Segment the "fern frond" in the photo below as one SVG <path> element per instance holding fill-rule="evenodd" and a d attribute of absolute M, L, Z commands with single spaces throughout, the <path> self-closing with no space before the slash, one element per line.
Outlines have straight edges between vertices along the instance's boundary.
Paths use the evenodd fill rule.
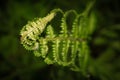
<path fill-rule="evenodd" d="M 72 70 L 85 72 L 86 71 L 87 63 L 89 55 L 89 48 L 87 44 L 88 41 L 87 41 L 90 36 L 90 34 L 92 34 L 95 24 L 95 17 L 93 13 L 91 14 L 88 9 L 84 12 L 81 14 L 77 14 L 77 12 L 73 10 L 68 11 L 64 13 L 63 11 L 59 9 L 54 9 L 56 10 L 52 10 L 50 14 L 49 14 L 45 17 L 36 19 L 32 21 L 28 22 L 28 24 L 24 26 L 20 33 L 21 35 L 21 42 L 26 49 L 31 50 L 34 52 L 35 56 L 42 57 L 47 64 L 58 64 L 63 66 L 67 66 L 71 68 Z M 59 32 L 55 33 L 56 28 L 51 24 L 51 20 L 54 20 L 54 16 L 55 18 L 57 15 L 57 13 L 62 13 L 63 17 L 61 19 L 61 25 L 59 26 L 61 29 Z M 74 18 L 71 26 L 72 27 L 68 26 L 67 19 L 70 14 L 74 14 Z M 90 15 L 90 16 L 87 14 L 88 12 Z M 47 25 L 48 23 L 49 21 L 49 25 Z M 43 33 L 44 35 L 44 36 L 42 35 Z"/>

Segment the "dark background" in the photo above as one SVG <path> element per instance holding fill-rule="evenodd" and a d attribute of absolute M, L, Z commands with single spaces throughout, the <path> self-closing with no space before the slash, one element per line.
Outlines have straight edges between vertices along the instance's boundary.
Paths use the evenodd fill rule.
<path fill-rule="evenodd" d="M 35 57 L 32 53 L 32 52 L 25 50 L 21 44 L 20 43 L 20 31 L 23 26 L 27 23 L 27 21 L 31 20 L 36 17 L 42 17 L 46 15 L 50 11 L 55 8 L 60 8 L 64 11 L 72 9 L 76 10 L 79 14 L 81 12 L 85 9 L 86 3 L 90 0 L 0 0 L 0 80 L 120 80 L 120 0 L 96 0 L 96 2 L 93 9 L 96 13 L 97 17 L 97 21 L 96 28 L 93 34 L 92 35 L 92 39 L 89 43 L 91 54 L 90 54 L 92 58 L 90 69 L 90 73 L 88 77 L 84 76 L 82 76 L 80 72 L 76 72 L 72 71 L 67 68 L 59 66 L 52 65 L 48 65 L 40 58 Z"/>

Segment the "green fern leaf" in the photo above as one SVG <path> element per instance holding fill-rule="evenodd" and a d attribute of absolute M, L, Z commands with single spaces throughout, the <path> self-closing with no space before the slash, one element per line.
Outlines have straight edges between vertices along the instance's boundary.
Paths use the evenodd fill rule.
<path fill-rule="evenodd" d="M 87 65 L 89 56 L 89 48 L 87 44 L 88 41 L 87 41 L 94 29 L 95 23 L 95 17 L 93 13 L 91 14 L 88 9 L 84 12 L 81 14 L 77 14 L 77 12 L 73 10 L 70 10 L 64 13 L 63 11 L 59 9 L 54 9 L 56 10 L 52 10 L 50 14 L 49 14 L 45 17 L 36 19 L 32 21 L 28 22 L 28 24 L 23 27 L 20 34 L 21 34 L 21 42 L 26 49 L 29 50 L 33 51 L 35 55 L 36 56 L 44 58 L 44 61 L 48 64 L 56 64 L 69 67 L 73 70 L 75 71 L 79 71 L 86 72 Z M 57 15 L 57 13 L 62 13 L 63 16 L 61 20 L 61 24 L 59 27 L 62 29 L 58 32 L 55 32 L 56 28 L 52 25 L 51 20 L 55 20 L 54 19 Z M 71 29 L 69 25 L 68 27 L 67 19 L 70 14 L 73 14 L 74 16 L 73 23 L 72 21 Z M 87 7 L 89 7 L 92 5 L 90 4 L 91 5 Z M 88 14 L 89 12 L 90 16 Z M 44 33 L 44 37 L 43 35 Z"/>

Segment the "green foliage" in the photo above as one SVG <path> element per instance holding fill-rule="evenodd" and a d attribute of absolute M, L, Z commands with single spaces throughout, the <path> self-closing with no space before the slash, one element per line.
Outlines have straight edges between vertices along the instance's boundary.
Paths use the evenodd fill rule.
<path fill-rule="evenodd" d="M 73 10 L 66 11 L 65 14 L 62 10 L 58 9 L 55 9 L 50 12 L 47 16 L 42 18 L 38 18 L 32 21 L 28 22 L 28 24 L 23 27 L 20 33 L 21 37 L 21 42 L 26 49 L 28 50 L 32 50 L 36 57 L 37 56 L 41 56 L 47 64 L 58 64 L 63 66 L 67 66 L 71 68 L 72 70 L 77 71 L 81 71 L 84 73 L 86 72 L 89 55 L 89 48 L 87 44 L 89 38 L 92 33 L 95 26 L 95 14 L 90 10 L 93 4 L 93 2 L 89 3 L 86 9 L 83 13 L 79 14 L 77 14 L 77 12 Z M 56 30 L 55 30 L 50 21 L 55 17 L 57 16 L 57 13 L 61 13 L 63 15 L 61 21 L 60 29 L 59 32 L 55 33 Z M 69 15 L 70 15 L 74 16 L 74 18 L 72 21 L 72 25 L 70 25 L 68 26 L 67 19 Z M 68 27 L 69 27 L 71 26 L 71 30 L 68 30 Z M 68 21 L 69 23 L 69 20 Z"/>
<path fill-rule="evenodd" d="M 46 43 L 42 44 L 47 37 L 51 39 L 62 36 L 70 36 L 66 38 L 70 40 L 70 41 L 63 40 L 63 38 L 59 38 L 62 39 L 59 45 L 63 46 L 63 42 L 65 47 L 66 46 L 72 42 L 76 42 L 80 43 L 84 41 L 82 37 L 76 38 L 78 39 L 72 37 L 73 27 L 72 28 L 73 22 L 75 22 L 76 14 L 80 13 L 87 11 L 85 8 L 91 0 L 0 0 L 0 80 L 120 80 L 120 63 L 119 65 L 120 59 L 120 36 L 119 38 L 120 30 L 120 4 L 119 6 L 120 0 L 97 0 L 92 9 L 92 11 L 91 12 L 88 8 L 88 12 L 84 14 L 88 14 L 86 18 L 90 18 L 88 20 L 84 18 L 84 22 L 86 21 L 87 24 L 89 24 L 89 28 L 85 28 L 86 31 L 90 32 L 86 39 L 84 40 L 87 42 L 87 46 L 89 49 L 89 51 L 88 60 L 86 59 L 82 64 L 81 62 L 83 61 L 81 57 L 80 60 L 76 60 L 75 64 L 80 63 L 76 61 L 80 61 L 81 65 L 85 62 L 86 66 L 79 66 L 77 65 L 83 73 L 70 70 L 68 67 L 74 67 L 70 65 L 67 67 L 62 67 L 63 65 L 59 66 L 57 62 L 53 63 L 54 57 L 53 59 L 52 45 L 58 43 L 53 43 L 53 41 L 49 41 Z M 38 47 L 32 49 L 32 50 L 25 50 L 23 46 L 23 45 L 20 44 L 20 36 L 19 34 L 20 30 L 26 23 L 28 21 L 32 22 L 31 20 L 35 21 L 40 18 L 34 19 L 32 18 L 38 17 L 42 17 L 46 15 L 50 10 L 58 8 L 59 8 L 63 10 L 65 12 L 57 12 L 55 16 L 46 26 L 41 35 L 39 35 L 40 41 L 38 39 L 37 42 L 41 42 L 40 51 L 43 50 L 45 54 L 41 55 L 38 50 L 33 50 Z M 67 15 L 67 16 L 63 19 L 67 21 L 63 24 L 63 27 L 66 22 L 67 26 L 66 29 L 67 35 L 64 35 L 62 31 L 62 27 L 61 26 L 63 22 L 61 18 L 63 18 L 63 13 Z M 49 62 L 47 62 L 53 65 L 47 65 L 43 60 L 47 61 L 46 56 L 50 56 L 48 58 L 52 59 L 52 61 L 49 60 Z M 59 55 L 60 59 L 65 61 L 66 57 L 64 59 L 62 55 Z M 87 75 L 83 75 L 84 71 L 87 69 Z M 69 48 L 68 49 L 68 53 L 71 53 L 71 49 Z M 72 60 L 68 56 L 67 61 L 68 61 Z M 62 52 L 63 48 L 61 47 L 59 52 Z M 80 17 L 78 21 L 82 20 L 82 16 Z M 92 27 L 92 22 L 96 27 L 95 29 L 93 25 Z M 35 54 L 36 52 L 36 56 L 34 54 L 30 54 L 34 52 Z M 67 55 L 71 57 L 71 54 Z M 79 59 L 78 56 L 75 58 Z M 66 13 L 67 10 L 71 10 L 67 12 Z M 81 22 L 77 22 L 75 23 L 80 23 Z M 72 47 L 70 44 L 69 47 Z M 46 53 L 46 51 L 48 52 L 50 53 Z M 39 56 L 41 57 L 35 57 Z M 97 20 L 97 25 L 96 23 Z M 83 67 L 84 69 L 81 68 Z"/>

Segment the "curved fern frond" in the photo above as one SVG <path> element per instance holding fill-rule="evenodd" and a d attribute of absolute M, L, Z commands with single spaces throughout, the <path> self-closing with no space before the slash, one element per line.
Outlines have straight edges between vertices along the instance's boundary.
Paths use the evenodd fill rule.
<path fill-rule="evenodd" d="M 63 11 L 59 9 L 54 9 L 56 10 L 52 10 L 50 14 L 49 13 L 46 17 L 40 18 L 38 18 L 32 21 L 28 22 L 28 24 L 23 27 L 20 34 L 21 34 L 21 42 L 26 49 L 28 50 L 32 50 L 36 56 L 44 58 L 44 61 L 48 64 L 58 64 L 63 66 L 67 66 L 71 68 L 73 70 L 78 71 L 82 70 L 81 71 L 85 72 L 87 65 L 89 50 L 89 48 L 87 44 L 88 40 L 88 39 L 92 33 L 95 25 L 95 17 L 93 13 L 91 14 L 88 9 L 84 12 L 81 14 L 77 14 L 77 12 L 73 10 L 68 11 L 64 13 Z M 61 19 L 61 23 L 59 32 L 56 32 L 56 27 L 55 29 L 51 22 L 57 15 L 57 13 L 61 13 L 63 15 Z M 74 17 L 72 20 L 72 25 L 68 25 L 70 24 L 68 17 L 69 19 L 69 15 L 70 17 L 75 16 Z M 90 15 L 87 14 L 88 12 Z M 87 13 L 86 12 L 87 10 Z M 71 15 L 72 13 L 72 16 Z"/>
<path fill-rule="evenodd" d="M 40 34 L 44 31 L 45 27 L 49 21 L 50 21 L 54 18 L 55 14 L 56 13 L 52 13 L 43 18 L 39 18 L 32 21 L 28 22 L 28 24 L 23 27 L 20 34 L 21 34 L 21 42 L 26 49 L 30 50 L 34 50 L 38 48 L 38 44 L 39 44 L 37 41 L 39 33 Z"/>

